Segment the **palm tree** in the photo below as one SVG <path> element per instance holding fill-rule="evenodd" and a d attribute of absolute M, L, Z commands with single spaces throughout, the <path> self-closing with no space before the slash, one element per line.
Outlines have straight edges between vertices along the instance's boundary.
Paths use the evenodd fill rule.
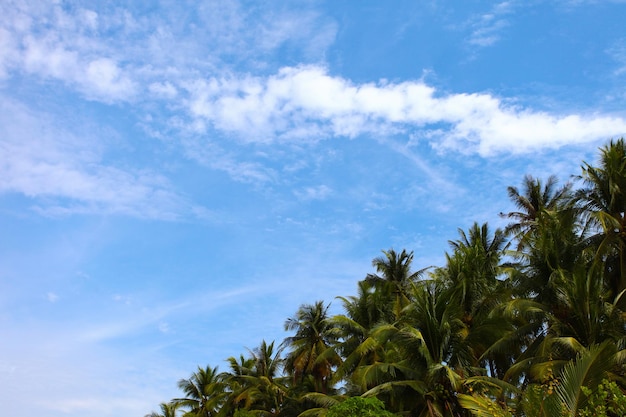
<path fill-rule="evenodd" d="M 558 182 L 556 176 L 550 176 L 545 184 L 529 175 L 526 175 L 523 181 L 523 189 L 522 193 L 517 187 L 509 186 L 507 189 L 509 197 L 519 211 L 515 211 L 504 214 L 503 212 L 499 214 L 504 217 L 515 220 L 505 228 L 505 233 L 510 236 L 512 235 L 518 242 L 517 250 L 520 250 L 529 243 L 532 234 L 538 227 L 542 220 L 543 213 L 559 210 L 570 201 L 571 184 L 567 184 L 560 188 L 556 188 Z"/>
<path fill-rule="evenodd" d="M 328 312 L 329 305 L 325 306 L 322 301 L 318 301 L 314 304 L 304 304 L 298 310 L 295 317 L 289 318 L 285 323 L 285 330 L 290 331 L 296 330 L 296 334 L 285 339 L 284 346 L 291 348 L 285 360 L 285 370 L 293 375 L 294 382 L 302 382 L 307 375 L 311 375 L 313 379 L 315 392 L 327 393 L 330 387 L 334 367 L 338 366 L 341 360 L 338 354 L 333 350 L 328 349 L 337 342 L 338 334 L 338 329 L 329 321 Z"/>
<path fill-rule="evenodd" d="M 592 239 L 597 246 L 597 265 L 604 266 L 608 273 L 609 287 L 615 296 L 626 288 L 626 142 L 622 138 L 616 141 L 612 141 L 606 146 L 600 149 L 601 155 L 599 166 L 595 167 L 587 163 L 583 163 L 581 179 L 586 187 L 580 190 L 576 194 L 577 199 L 587 216 L 589 224 L 599 232 Z"/>
<path fill-rule="evenodd" d="M 230 371 L 226 372 L 221 376 L 226 383 L 228 395 L 226 400 L 222 407 L 222 415 L 232 415 L 239 407 L 241 400 L 237 398 L 249 387 L 249 381 L 244 380 L 242 376 L 253 376 L 255 361 L 252 357 L 245 357 L 241 354 L 239 358 L 229 357 L 227 361 L 230 367 Z"/>
<path fill-rule="evenodd" d="M 503 284 L 497 279 L 501 272 L 501 261 L 506 245 L 506 239 L 504 233 L 498 228 L 492 234 L 486 222 L 481 227 L 475 222 L 467 233 L 459 229 L 460 239 L 448 242 L 453 249 L 452 255 L 446 254 L 447 263 L 445 268 L 439 270 L 440 279 L 457 292 L 464 311 L 464 323 L 471 325 L 477 314 L 486 314 L 497 301 L 491 295 L 502 293 L 501 288 Z"/>
<path fill-rule="evenodd" d="M 517 265 L 517 273 L 514 278 L 515 292 L 517 296 L 530 298 L 549 307 L 555 306 L 558 301 L 558 291 L 556 283 L 558 271 L 573 271 L 577 264 L 585 263 L 585 250 L 586 242 L 580 232 L 579 219 L 574 208 L 568 207 L 560 210 L 543 213 L 541 222 L 533 232 L 532 236 L 523 252 L 517 252 L 516 256 L 523 262 Z"/>
<path fill-rule="evenodd" d="M 610 377 L 612 369 L 623 361 L 623 355 L 618 354 L 615 345 L 609 341 L 601 344 L 582 349 L 576 357 L 564 363 L 559 364 L 552 362 L 539 365 L 544 376 L 542 382 L 529 385 L 523 392 L 519 392 L 520 396 L 516 404 L 511 403 L 504 405 L 493 398 L 482 394 L 458 394 L 458 400 L 462 407 L 470 411 L 476 416 L 490 416 L 513 417 L 515 410 L 510 407 L 518 408 L 516 415 L 522 415 L 528 417 L 547 417 L 558 416 L 569 417 L 599 415 L 596 410 L 589 410 L 584 414 L 578 414 L 586 407 L 590 392 L 594 392 L 600 385 Z M 554 372 L 554 365 L 558 366 L 558 371 Z M 619 414 L 608 414 L 612 416 Z"/>
<path fill-rule="evenodd" d="M 462 320 L 463 310 L 457 293 L 435 281 L 421 283 L 414 288 L 412 296 L 413 301 L 406 309 L 404 319 L 401 323 L 391 324 L 382 324 L 373 329 L 371 339 L 385 346 L 384 355 L 377 362 L 359 367 L 353 376 L 367 391 L 362 396 L 376 396 L 386 401 L 390 410 L 401 413 L 405 412 L 421 416 L 459 416 L 467 414 L 457 403 L 456 396 L 461 389 L 465 378 L 482 373 L 474 365 L 477 361 L 467 340 L 469 332 L 468 326 Z M 364 347 L 373 344 L 366 340 Z"/>
<path fill-rule="evenodd" d="M 559 300 L 553 323 L 549 323 L 548 333 L 563 337 L 572 337 L 583 346 L 588 347 L 608 340 L 617 344 L 625 335 L 624 319 L 622 311 L 619 309 L 620 297 L 612 298 L 603 285 L 602 271 L 595 268 L 582 266 L 575 269 L 572 273 L 560 271 L 558 286 Z"/>
<path fill-rule="evenodd" d="M 148 414 L 144 417 L 176 417 L 176 413 L 179 405 L 173 402 L 169 402 L 171 403 L 161 403 L 160 406 L 161 412 L 154 412 L 154 411 L 149 414 Z"/>
<path fill-rule="evenodd" d="M 362 349 L 363 343 L 370 337 L 372 329 L 384 322 L 382 311 L 383 301 L 378 293 L 372 292 L 370 286 L 364 281 L 358 281 L 358 296 L 338 297 L 342 302 L 346 314 L 334 316 L 328 319 L 338 331 L 340 340 L 336 343 L 332 347 L 344 361 L 337 370 L 338 379 L 344 379 L 351 375 L 357 367 L 373 363 L 381 354 L 380 349 Z"/>
<path fill-rule="evenodd" d="M 182 379 L 178 381 L 178 386 L 186 396 L 183 398 L 174 399 L 173 402 L 177 407 L 188 409 L 184 416 L 193 417 L 212 417 L 216 416 L 226 400 L 227 396 L 226 385 L 221 375 L 217 371 L 218 367 L 212 368 L 208 365 L 205 369 L 200 367 L 187 379 Z"/>
<path fill-rule="evenodd" d="M 518 326 L 517 333 L 517 346 L 523 349 L 515 362 L 502 378 L 509 381 L 523 380 L 527 383 L 540 383 L 545 376 L 546 369 L 558 368 L 592 346 L 607 343 L 617 346 L 623 346 L 626 340 L 625 320 L 623 312 L 619 307 L 624 293 L 614 298 L 606 289 L 602 275 L 604 271 L 595 267 L 590 263 L 579 262 L 572 271 L 560 269 L 554 272 L 552 285 L 556 292 L 556 300 L 549 305 L 516 298 L 503 307 L 506 312 L 520 312 L 531 320 Z"/>
<path fill-rule="evenodd" d="M 382 297 L 383 316 L 389 323 L 399 319 L 401 310 L 409 303 L 408 294 L 413 283 L 415 283 L 427 268 L 414 272 L 411 271 L 412 262 L 414 257 L 413 252 L 408 252 L 404 249 L 400 254 L 392 249 L 386 251 L 382 251 L 384 255 L 373 259 L 372 265 L 376 270 L 378 274 L 368 274 L 364 281 L 377 291 Z"/>
<path fill-rule="evenodd" d="M 544 183 L 540 180 L 527 175 L 523 183 L 523 194 L 515 187 L 508 187 L 509 197 L 520 211 L 500 215 L 515 220 L 505 228 L 505 233 L 518 241 L 516 251 L 510 252 L 520 262 L 514 265 L 512 279 L 515 295 L 519 297 L 530 297 L 540 303 L 552 306 L 556 303 L 557 291 L 554 285 L 554 274 L 558 269 L 571 271 L 581 254 L 583 242 L 579 222 L 579 210 L 574 206 L 570 183 L 558 188 L 556 177 L 552 176 Z"/>
<path fill-rule="evenodd" d="M 244 408 L 262 415 L 278 416 L 282 412 L 288 391 L 280 374 L 284 361 L 280 356 L 283 348 L 274 349 L 274 342 L 268 344 L 264 339 L 258 347 L 249 351 L 251 355 L 250 361 L 242 359 L 241 363 L 245 365 L 236 368 L 242 372 L 230 376 L 231 381 L 235 382 L 232 397 L 229 403 L 232 408 Z M 252 364 L 252 369 L 248 368 L 248 364 Z"/>

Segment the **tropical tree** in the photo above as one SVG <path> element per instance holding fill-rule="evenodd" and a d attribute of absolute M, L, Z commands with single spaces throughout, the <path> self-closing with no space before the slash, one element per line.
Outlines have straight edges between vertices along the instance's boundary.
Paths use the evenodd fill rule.
<path fill-rule="evenodd" d="M 506 245 L 506 238 L 504 232 L 497 228 L 492 234 L 487 223 L 480 225 L 474 223 L 467 233 L 459 228 L 460 239 L 449 242 L 453 250 L 452 254 L 446 254 L 446 267 L 439 270 L 438 279 L 457 293 L 464 312 L 464 322 L 470 326 L 478 314 L 486 315 L 494 305 L 500 302 L 497 296 L 503 293 L 503 283 L 498 278 L 502 273 L 501 261 Z"/>
<path fill-rule="evenodd" d="M 186 396 L 183 398 L 178 398 L 173 400 L 174 405 L 185 410 L 184 416 L 191 417 L 216 417 L 227 397 L 226 385 L 221 374 L 217 373 L 218 367 L 212 368 L 208 366 L 204 368 L 200 367 L 187 379 L 179 379 L 178 386 Z"/>
<path fill-rule="evenodd" d="M 597 247 L 596 254 L 596 265 L 604 267 L 607 271 L 608 285 L 614 296 L 626 288 L 626 142 L 622 138 L 609 144 L 600 149 L 601 156 L 598 167 L 583 162 L 581 178 L 585 186 L 576 193 L 577 200 L 587 216 L 588 224 L 598 232 L 592 237 L 592 242 Z"/>
<path fill-rule="evenodd" d="M 375 398 L 351 397 L 342 402 L 336 404 L 331 407 L 325 417 L 392 417 L 395 415 L 385 409 L 385 404 Z"/>
<path fill-rule="evenodd" d="M 274 341 L 268 344 L 264 339 L 258 347 L 249 351 L 251 355 L 250 361 L 243 359 L 239 362 L 230 360 L 231 368 L 233 363 L 237 364 L 236 369 L 241 372 L 230 376 L 233 389 L 229 403 L 234 409 L 241 408 L 252 411 L 261 416 L 280 416 L 287 398 L 288 390 L 280 373 L 283 366 L 283 360 L 281 356 L 282 348 L 274 349 Z M 252 369 L 247 367 L 252 363 Z M 239 363 L 244 365 L 239 367 Z"/>
<path fill-rule="evenodd" d="M 329 348 L 338 340 L 338 329 L 329 321 L 328 312 L 329 305 L 324 306 L 323 301 L 318 301 L 314 304 L 304 304 L 298 310 L 295 317 L 289 318 L 285 323 L 285 331 L 295 331 L 295 335 L 285 339 L 284 346 L 291 349 L 287 355 L 285 362 L 285 370 L 293 376 L 294 382 L 303 381 L 306 376 L 312 376 L 316 392 L 326 393 L 331 389 L 333 372 L 333 368 L 339 365 L 341 360 L 337 352 Z"/>
<path fill-rule="evenodd" d="M 505 215 L 511 222 L 504 231 L 475 223 L 452 241 L 443 266 L 431 270 L 425 280 L 422 271 L 412 271 L 413 252 L 388 250 L 371 262 L 376 271 L 358 282 L 357 295 L 340 297 L 345 313 L 329 317 L 329 306 L 320 301 L 303 305 L 285 323 L 285 330 L 291 333 L 279 347 L 264 341 L 245 355 L 228 358 L 229 370 L 221 374 L 213 367 L 200 368 L 178 384 L 184 395 L 160 406 L 160 410 L 145 417 L 323 417 L 354 414 L 384 415 L 379 399 L 386 409 L 407 417 L 441 417 L 492 416 L 509 417 L 622 416 L 626 409 L 626 194 L 626 143 L 622 138 L 601 148 L 598 167 L 583 162 L 582 187 L 574 192 L 569 184 L 559 187 L 554 176 L 544 182 L 527 175 L 520 188 L 509 187 L 508 194 L 517 209 Z"/>
<path fill-rule="evenodd" d="M 382 324 L 373 329 L 370 336 L 363 344 L 361 349 L 365 350 L 378 344 L 384 346 L 383 355 L 375 362 L 361 366 L 354 372 L 353 379 L 363 387 L 365 397 L 374 396 L 384 400 L 390 410 L 398 413 L 409 412 L 419 416 L 455 416 L 467 414 L 456 401 L 456 394 L 462 389 L 464 378 L 485 373 L 474 366 L 477 361 L 467 340 L 469 329 L 463 321 L 463 308 L 453 290 L 436 281 L 422 281 L 413 289 L 411 297 L 413 301 L 404 311 L 404 320 L 394 324 Z"/>
<path fill-rule="evenodd" d="M 154 411 L 149 414 L 148 415 L 147 413 L 145 417 L 176 417 L 176 413 L 178 409 L 178 404 L 174 403 L 175 402 L 171 402 L 169 403 L 161 403 L 160 406 L 160 413 L 158 412 L 154 412 Z"/>
<path fill-rule="evenodd" d="M 505 214 L 500 212 L 501 216 L 513 220 L 505 229 L 506 234 L 513 237 L 518 242 L 517 250 L 521 250 L 532 241 L 533 233 L 539 229 L 545 213 L 557 211 L 568 205 L 571 200 L 570 195 L 572 185 L 568 183 L 562 187 L 557 188 L 558 181 L 556 176 L 550 176 L 545 183 L 527 174 L 524 178 L 521 192 L 517 187 L 509 186 L 507 189 L 509 198 L 516 207 L 518 211 L 513 211 Z"/>
<path fill-rule="evenodd" d="M 579 218 L 579 210 L 575 207 L 570 183 L 558 188 L 557 178 L 551 175 L 545 183 L 527 174 L 523 182 L 522 192 L 515 187 L 508 187 L 509 197 L 518 210 L 500 215 L 513 220 L 505 229 L 505 233 L 517 241 L 516 250 L 508 253 L 520 261 L 510 269 L 512 287 L 516 296 L 524 298 L 530 298 L 549 307 L 556 303 L 557 291 L 553 282 L 555 270 L 571 270 L 580 257 L 583 243 Z"/>
<path fill-rule="evenodd" d="M 402 309 L 409 303 L 408 294 L 412 285 L 428 268 L 413 272 L 411 270 L 414 254 L 405 250 L 398 254 L 393 248 L 387 251 L 382 251 L 384 255 L 373 259 L 372 264 L 378 274 L 368 274 L 364 281 L 372 287 L 380 296 L 383 319 L 388 322 L 392 322 L 399 319 Z"/>
<path fill-rule="evenodd" d="M 338 297 L 342 302 L 345 313 L 333 316 L 329 320 L 337 331 L 339 335 L 338 341 L 331 346 L 343 360 L 336 373 L 337 378 L 347 380 L 349 392 L 356 394 L 359 389 L 351 385 L 349 376 L 359 367 L 380 360 L 383 354 L 384 346 L 379 344 L 374 339 L 370 338 L 372 329 L 384 322 L 382 311 L 383 300 L 378 293 L 371 291 L 371 287 L 364 280 L 358 282 L 358 296 Z M 367 339 L 369 344 L 366 349 L 364 343 Z"/>

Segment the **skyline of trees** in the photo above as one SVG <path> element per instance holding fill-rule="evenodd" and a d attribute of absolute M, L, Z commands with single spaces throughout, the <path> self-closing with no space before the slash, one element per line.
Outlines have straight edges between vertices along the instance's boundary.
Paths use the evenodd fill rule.
<path fill-rule="evenodd" d="M 620 138 L 602 147 L 597 165 L 582 162 L 582 174 L 561 186 L 553 175 L 544 181 L 526 174 L 520 187 L 508 187 L 508 196 L 517 210 L 499 215 L 511 221 L 505 229 L 493 229 L 487 224 L 474 223 L 468 230 L 459 229 L 458 239 L 450 240 L 445 265 L 414 270 L 412 251 L 388 249 L 371 262 L 375 271 L 357 283 L 357 295 L 338 296 L 345 313 L 329 317 L 327 302 L 304 303 L 285 323 L 285 329 L 294 333 L 278 345 L 264 341 L 245 356 L 227 358 L 231 369 L 218 374 L 218 368 L 201 367 L 187 379 L 178 382 L 185 396 L 160 405 L 161 411 L 146 416 L 171 417 L 325 416 L 349 398 L 376 398 L 384 404 L 371 415 L 434 416 L 547 416 L 620 415 L 626 384 L 626 143 Z"/>

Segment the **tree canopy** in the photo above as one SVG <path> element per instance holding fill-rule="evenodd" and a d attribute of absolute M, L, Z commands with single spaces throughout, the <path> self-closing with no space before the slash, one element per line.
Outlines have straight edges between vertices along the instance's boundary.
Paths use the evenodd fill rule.
<path fill-rule="evenodd" d="M 444 266 L 415 268 L 413 251 L 388 249 L 372 261 L 374 271 L 357 282 L 357 295 L 338 296 L 345 312 L 331 317 L 326 302 L 303 303 L 294 316 L 286 319 L 285 330 L 293 333 L 280 344 L 263 342 L 247 354 L 229 358 L 230 370 L 220 373 L 217 367 L 199 367 L 189 378 L 178 381 L 184 396 L 159 405 L 162 412 L 152 412 L 149 417 L 259 417 L 270 416 L 293 417 L 386 417 L 394 415 L 412 417 L 513 416 L 622 416 L 626 410 L 626 151 L 626 142 L 622 138 L 601 147 L 598 165 L 582 162 L 581 173 L 574 182 L 559 185 L 556 176 L 543 180 L 526 175 L 520 188 L 509 186 L 507 194 L 517 211 L 499 214 L 511 222 L 502 229 L 476 223 L 451 241 Z"/>

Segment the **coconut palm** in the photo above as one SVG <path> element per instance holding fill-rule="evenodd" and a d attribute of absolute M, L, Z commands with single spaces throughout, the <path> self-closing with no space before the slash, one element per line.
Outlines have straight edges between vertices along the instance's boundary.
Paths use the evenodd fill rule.
<path fill-rule="evenodd" d="M 499 214 L 514 221 L 505 228 L 505 233 L 510 236 L 513 236 L 518 243 L 517 249 L 521 250 L 524 246 L 528 245 L 533 233 L 540 226 L 544 213 L 560 210 L 570 202 L 571 184 L 567 184 L 557 189 L 558 182 L 556 176 L 550 176 L 545 183 L 527 174 L 523 180 L 522 193 L 517 187 L 509 186 L 507 189 L 509 197 L 519 211 Z"/>
<path fill-rule="evenodd" d="M 169 403 L 161 403 L 160 406 L 160 413 L 158 412 L 154 412 L 154 411 L 149 414 L 148 414 L 144 417 L 176 417 L 176 413 L 178 408 L 178 404 L 171 402 Z"/>
<path fill-rule="evenodd" d="M 579 412 L 585 408 L 590 396 L 600 385 L 610 377 L 614 368 L 623 360 L 613 343 L 607 342 L 582 349 L 576 357 L 564 363 L 558 364 L 551 362 L 537 365 L 543 377 L 542 381 L 527 386 L 524 391 L 519 391 L 520 396 L 518 402 L 505 404 L 488 395 L 477 393 L 471 395 L 459 393 L 458 398 L 460 405 L 476 416 L 486 417 L 491 416 L 511 417 L 515 415 L 522 415 L 528 417 L 551 417 L 555 416 L 572 417 L 580 416 Z M 587 410 L 586 416 L 596 415 L 595 410 Z M 554 370 L 557 365 L 559 370 Z"/>
<path fill-rule="evenodd" d="M 381 324 L 373 329 L 370 336 L 363 344 L 362 350 L 383 346 L 382 353 L 375 362 L 360 366 L 354 373 L 353 378 L 365 391 L 363 396 L 376 396 L 384 400 L 391 411 L 420 416 L 458 416 L 467 414 L 456 401 L 456 394 L 461 390 L 464 379 L 485 372 L 473 366 L 478 362 L 468 342 L 469 327 L 463 322 L 463 309 L 458 297 L 458 293 L 436 281 L 422 281 L 414 288 L 411 295 L 412 303 L 405 308 L 403 321 L 395 324 Z"/>
<path fill-rule="evenodd" d="M 556 302 L 557 294 L 553 282 L 553 274 L 557 269 L 571 270 L 581 254 L 583 242 L 579 222 L 579 210 L 574 206 L 570 183 L 557 188 L 557 178 L 551 175 L 545 183 L 528 175 L 523 180 L 523 193 L 515 187 L 508 187 L 509 197 L 519 210 L 501 215 L 514 221 L 505 228 L 505 233 L 517 240 L 517 250 L 509 253 L 519 260 L 512 273 L 512 283 L 517 297 L 530 297 L 539 302 L 551 306 Z"/>
<path fill-rule="evenodd" d="M 227 397 L 226 386 L 221 374 L 217 373 L 218 367 L 212 368 L 208 366 L 204 368 L 200 367 L 187 379 L 179 379 L 178 386 L 186 396 L 183 398 L 174 399 L 173 402 L 176 406 L 187 410 L 184 415 L 190 417 L 213 417 L 217 415 Z"/>
<path fill-rule="evenodd" d="M 331 347 L 339 354 L 343 361 L 336 374 L 339 379 L 349 379 L 348 376 L 352 374 L 357 367 L 372 363 L 378 360 L 382 353 L 380 346 L 364 349 L 364 342 L 369 339 L 370 344 L 374 340 L 370 338 L 371 330 L 383 322 L 383 300 L 378 293 L 374 292 L 365 281 L 358 281 L 358 296 L 338 297 L 342 302 L 346 313 L 334 316 L 328 319 L 337 330 L 340 340 Z"/>
<path fill-rule="evenodd" d="M 364 281 L 375 289 L 380 296 L 383 309 L 383 319 L 392 322 L 399 319 L 401 310 L 409 303 L 408 295 L 411 287 L 428 268 L 413 272 L 411 270 L 414 254 L 405 250 L 398 254 L 393 248 L 387 251 L 382 251 L 384 255 L 373 259 L 372 265 L 376 270 L 378 274 L 368 274 Z"/>
<path fill-rule="evenodd" d="M 588 222 L 598 232 L 592 240 L 596 245 L 597 249 L 596 264 L 607 269 L 608 284 L 614 296 L 626 288 L 626 142 L 621 138 L 600 149 L 601 154 L 599 166 L 595 167 L 587 163 L 583 163 L 581 179 L 586 187 L 576 193 L 577 200 L 586 213 Z"/>
<path fill-rule="evenodd" d="M 285 330 L 296 332 L 294 336 L 288 337 L 284 340 L 284 345 L 291 349 L 285 360 L 285 370 L 293 376 L 294 382 L 302 382 L 307 375 L 312 375 L 315 391 L 325 393 L 330 389 L 333 372 L 333 368 L 339 365 L 341 360 L 338 354 L 333 350 L 329 350 L 330 346 L 336 343 L 338 336 L 338 329 L 329 321 L 328 312 L 329 305 L 324 306 L 323 301 L 318 301 L 314 304 L 304 304 L 298 310 L 295 317 L 289 318 L 285 323 Z"/>
<path fill-rule="evenodd" d="M 281 414 L 287 395 L 288 389 L 280 374 L 284 361 L 281 357 L 282 348 L 274 349 L 274 341 L 268 344 L 264 339 L 258 347 L 249 351 L 251 355 L 250 360 L 242 360 L 243 366 L 237 369 L 243 371 L 239 374 L 231 375 L 231 380 L 235 382 L 232 398 L 229 402 L 233 408 L 244 408 L 255 412 L 261 415 L 277 416 Z M 252 364 L 252 369 L 248 368 L 248 364 Z"/>
<path fill-rule="evenodd" d="M 506 245 L 506 239 L 504 233 L 499 229 L 491 232 L 487 223 L 480 226 L 475 222 L 467 233 L 459 228 L 460 239 L 449 242 L 453 250 L 452 254 L 446 254 L 446 267 L 438 271 L 439 279 L 456 292 L 464 310 L 464 323 L 471 325 L 477 314 L 485 314 L 492 309 L 492 304 L 498 302 L 493 296 L 501 293 L 502 282 L 497 279 L 501 273 L 501 261 Z"/>

